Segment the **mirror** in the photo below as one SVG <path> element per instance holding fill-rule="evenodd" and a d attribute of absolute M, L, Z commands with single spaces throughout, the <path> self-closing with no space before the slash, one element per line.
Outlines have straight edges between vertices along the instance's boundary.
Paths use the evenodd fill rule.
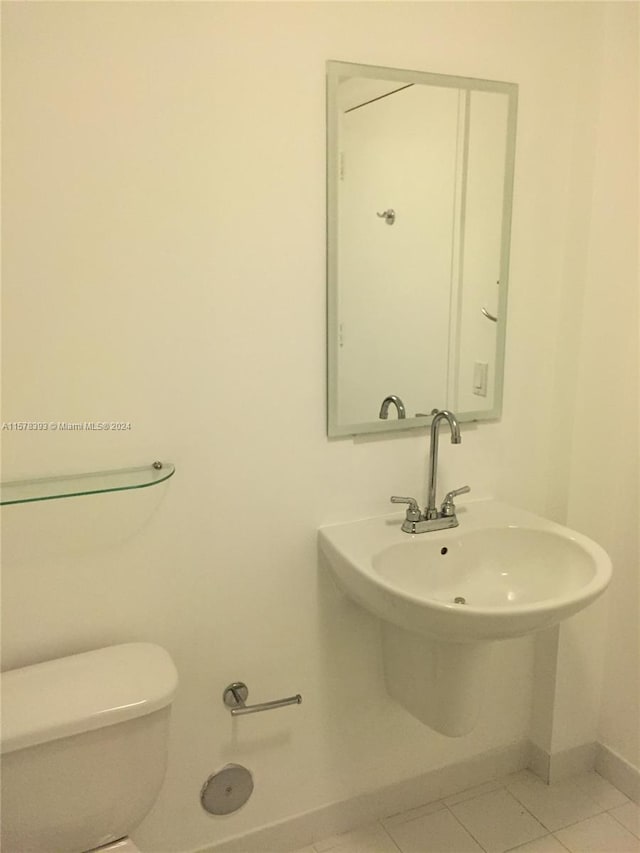
<path fill-rule="evenodd" d="M 462 422 L 496 419 L 501 413 L 517 98 L 517 86 L 513 84 L 331 61 L 327 63 L 328 124 L 328 435 L 339 436 L 424 427 L 433 409 L 451 409 Z"/>

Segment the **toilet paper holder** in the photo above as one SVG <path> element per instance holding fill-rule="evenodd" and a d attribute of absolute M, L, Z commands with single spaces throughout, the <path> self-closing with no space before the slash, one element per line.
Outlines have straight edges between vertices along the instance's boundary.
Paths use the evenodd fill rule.
<path fill-rule="evenodd" d="M 246 705 L 246 701 L 249 693 L 247 685 L 242 682 L 233 682 L 226 687 L 223 693 L 223 699 L 224 705 L 230 709 L 232 716 L 236 716 L 266 711 L 294 704 L 301 704 L 303 698 L 300 694 L 282 699 L 251 705 Z"/>

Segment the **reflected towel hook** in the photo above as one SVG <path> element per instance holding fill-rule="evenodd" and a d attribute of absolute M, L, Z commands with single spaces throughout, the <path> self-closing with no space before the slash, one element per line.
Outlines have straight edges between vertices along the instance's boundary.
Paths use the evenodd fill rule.
<path fill-rule="evenodd" d="M 497 322 L 498 321 L 498 317 L 492 314 L 484 307 L 482 307 L 481 310 L 482 314 L 488 319 L 493 322 Z M 500 281 L 498 280 L 497 279 L 496 284 L 498 286 L 500 285 Z"/>
<path fill-rule="evenodd" d="M 493 322 L 497 322 L 498 321 L 498 317 L 493 315 L 484 307 L 482 307 L 481 310 L 482 314 L 488 319 Z"/>
<path fill-rule="evenodd" d="M 387 225 L 393 225 L 395 221 L 396 214 L 394 209 L 389 209 L 382 212 L 383 213 L 377 212 L 376 215 L 380 218 L 384 218 Z"/>

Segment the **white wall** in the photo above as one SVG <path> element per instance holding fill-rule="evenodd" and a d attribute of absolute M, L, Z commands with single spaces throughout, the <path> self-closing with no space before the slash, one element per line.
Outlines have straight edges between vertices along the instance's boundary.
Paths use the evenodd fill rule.
<path fill-rule="evenodd" d="M 3 8 L 4 420 L 125 420 L 134 424 L 128 433 L 3 433 L 5 478 L 141 464 L 162 457 L 178 464 L 166 488 L 4 509 L 3 655 L 6 668 L 115 642 L 143 639 L 159 642 L 173 654 L 181 674 L 168 777 L 158 805 L 135 837 L 144 851 L 185 851 L 527 736 L 533 647 L 528 641 L 501 645 L 483 718 L 474 734 L 456 741 L 441 737 L 410 718 L 384 694 L 375 622 L 337 595 L 317 565 L 315 531 L 319 524 L 387 511 L 390 493 L 424 494 L 426 437 L 326 440 L 324 393 L 324 62 L 329 58 L 519 82 L 520 96 L 504 416 L 499 423 L 464 428 L 461 448 L 442 443 L 441 489 L 471 483 L 475 497 L 492 494 L 562 519 L 569 487 L 560 464 L 570 445 L 551 408 L 558 385 L 557 357 L 578 342 L 563 326 L 564 308 L 583 291 L 579 259 L 589 231 L 574 202 L 591 175 L 592 151 L 577 130 L 592 123 L 602 7 L 597 4 L 359 3 L 9 4 Z M 252 769 L 257 787 L 247 807 L 229 818 L 215 819 L 202 812 L 197 795 L 206 776 L 230 760 Z M 232 722 L 219 697 L 227 682 L 245 679 L 256 702 L 301 691 L 302 706 Z"/>
<path fill-rule="evenodd" d="M 640 508 L 637 489 L 640 461 L 638 314 L 639 308 L 638 206 L 639 178 L 638 166 L 639 132 L 638 4 L 610 4 L 605 11 L 603 34 L 602 89 L 596 147 L 591 224 L 576 398 L 576 417 L 569 484 L 569 524 L 600 540 L 613 559 L 614 574 L 608 599 L 608 638 L 605 663 L 600 741 L 640 771 Z"/>
<path fill-rule="evenodd" d="M 614 572 L 611 587 L 604 599 L 537 640 L 536 661 L 537 673 L 532 735 L 537 745 L 554 754 L 598 739 L 640 773 L 640 702 L 639 569 L 638 538 L 640 527 L 638 480 L 640 473 L 640 432 L 638 422 L 638 387 L 640 376 L 638 341 L 638 4 L 604 4 L 600 38 L 592 64 L 582 66 L 586 86 L 580 96 L 591 105 L 576 124 L 569 183 L 570 208 L 561 299 L 558 309 L 561 327 L 550 413 L 555 432 L 551 450 L 556 475 L 549 479 L 548 511 L 600 542 L 612 557 Z"/>

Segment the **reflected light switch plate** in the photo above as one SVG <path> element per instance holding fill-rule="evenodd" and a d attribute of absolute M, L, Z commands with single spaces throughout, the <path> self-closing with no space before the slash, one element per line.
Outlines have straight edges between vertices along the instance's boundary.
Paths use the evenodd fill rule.
<path fill-rule="evenodd" d="M 487 396 L 488 372 L 488 363 L 484 362 L 475 362 L 474 366 L 473 383 L 473 394 L 485 397 Z"/>

